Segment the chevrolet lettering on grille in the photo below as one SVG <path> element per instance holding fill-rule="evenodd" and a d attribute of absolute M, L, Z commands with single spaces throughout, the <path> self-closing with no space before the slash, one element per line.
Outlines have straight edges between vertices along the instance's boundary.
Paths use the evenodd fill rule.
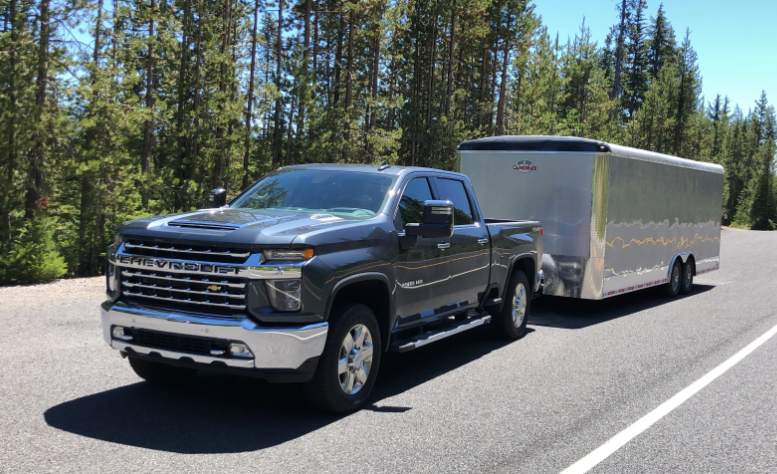
<path fill-rule="evenodd" d="M 214 264 L 173 261 L 159 259 L 125 255 L 119 255 L 117 258 L 117 264 L 129 266 L 147 268 L 154 268 L 160 270 L 182 271 L 204 273 L 213 273 L 227 275 L 239 275 L 241 268 L 237 267 Z"/>

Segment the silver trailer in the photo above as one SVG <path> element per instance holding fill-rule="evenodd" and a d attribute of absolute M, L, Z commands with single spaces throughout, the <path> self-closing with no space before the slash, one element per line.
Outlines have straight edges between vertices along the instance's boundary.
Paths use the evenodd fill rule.
<path fill-rule="evenodd" d="M 459 170 L 470 177 L 486 217 L 540 220 L 544 229 L 543 294 L 597 300 L 663 284 L 670 294 L 690 290 L 694 276 L 718 269 L 724 167 L 596 141 L 569 137 L 523 136 L 502 136 L 464 142 L 459 147 Z"/>

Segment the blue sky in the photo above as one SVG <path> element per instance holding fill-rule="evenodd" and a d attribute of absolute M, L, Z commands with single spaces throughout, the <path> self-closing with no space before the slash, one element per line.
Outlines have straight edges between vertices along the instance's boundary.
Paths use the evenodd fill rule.
<path fill-rule="evenodd" d="M 733 104 L 738 104 L 745 113 L 754 107 L 754 101 L 759 98 L 762 90 L 766 91 L 770 104 L 777 104 L 777 0 L 663 0 L 664 10 L 676 33 L 680 43 L 687 27 L 691 29 L 691 42 L 698 55 L 698 62 L 703 81 L 703 92 L 707 102 L 713 101 L 716 94 L 728 95 Z M 616 4 L 621 0 L 534 0 L 536 14 L 542 15 L 543 23 L 552 37 L 558 32 L 562 41 L 574 36 L 579 29 L 584 17 L 593 37 L 601 46 L 609 29 L 617 21 Z M 654 0 L 648 0 L 649 17 L 654 17 L 661 2 Z"/>

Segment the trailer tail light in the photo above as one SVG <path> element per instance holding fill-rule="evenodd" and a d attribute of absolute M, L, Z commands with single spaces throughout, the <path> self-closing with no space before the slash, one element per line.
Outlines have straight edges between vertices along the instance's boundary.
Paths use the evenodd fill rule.
<path fill-rule="evenodd" d="M 544 236 L 544 228 L 540 227 L 536 227 L 532 229 L 534 231 L 532 232 L 537 232 Z"/>

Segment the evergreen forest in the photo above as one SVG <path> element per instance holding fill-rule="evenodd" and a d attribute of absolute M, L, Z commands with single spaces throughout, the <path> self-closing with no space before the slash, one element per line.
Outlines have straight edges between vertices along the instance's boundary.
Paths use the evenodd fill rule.
<path fill-rule="evenodd" d="M 723 96 L 705 97 L 691 32 L 671 23 L 662 4 L 649 10 L 646 0 L 614 0 L 611 27 L 602 45 L 595 42 L 585 22 L 566 39 L 550 35 L 528 0 L 0 0 L 0 284 L 26 283 L 102 273 L 105 248 L 113 241 L 115 227 L 128 219 L 202 208 L 211 189 L 224 186 L 230 197 L 280 165 L 311 162 L 388 163 L 454 169 L 457 144 L 464 140 L 502 134 L 528 135 L 537 134 L 587 137 L 723 165 L 726 169 L 722 224 L 764 230 L 777 227 L 777 200 L 775 112 L 764 93 L 741 108 Z"/>

